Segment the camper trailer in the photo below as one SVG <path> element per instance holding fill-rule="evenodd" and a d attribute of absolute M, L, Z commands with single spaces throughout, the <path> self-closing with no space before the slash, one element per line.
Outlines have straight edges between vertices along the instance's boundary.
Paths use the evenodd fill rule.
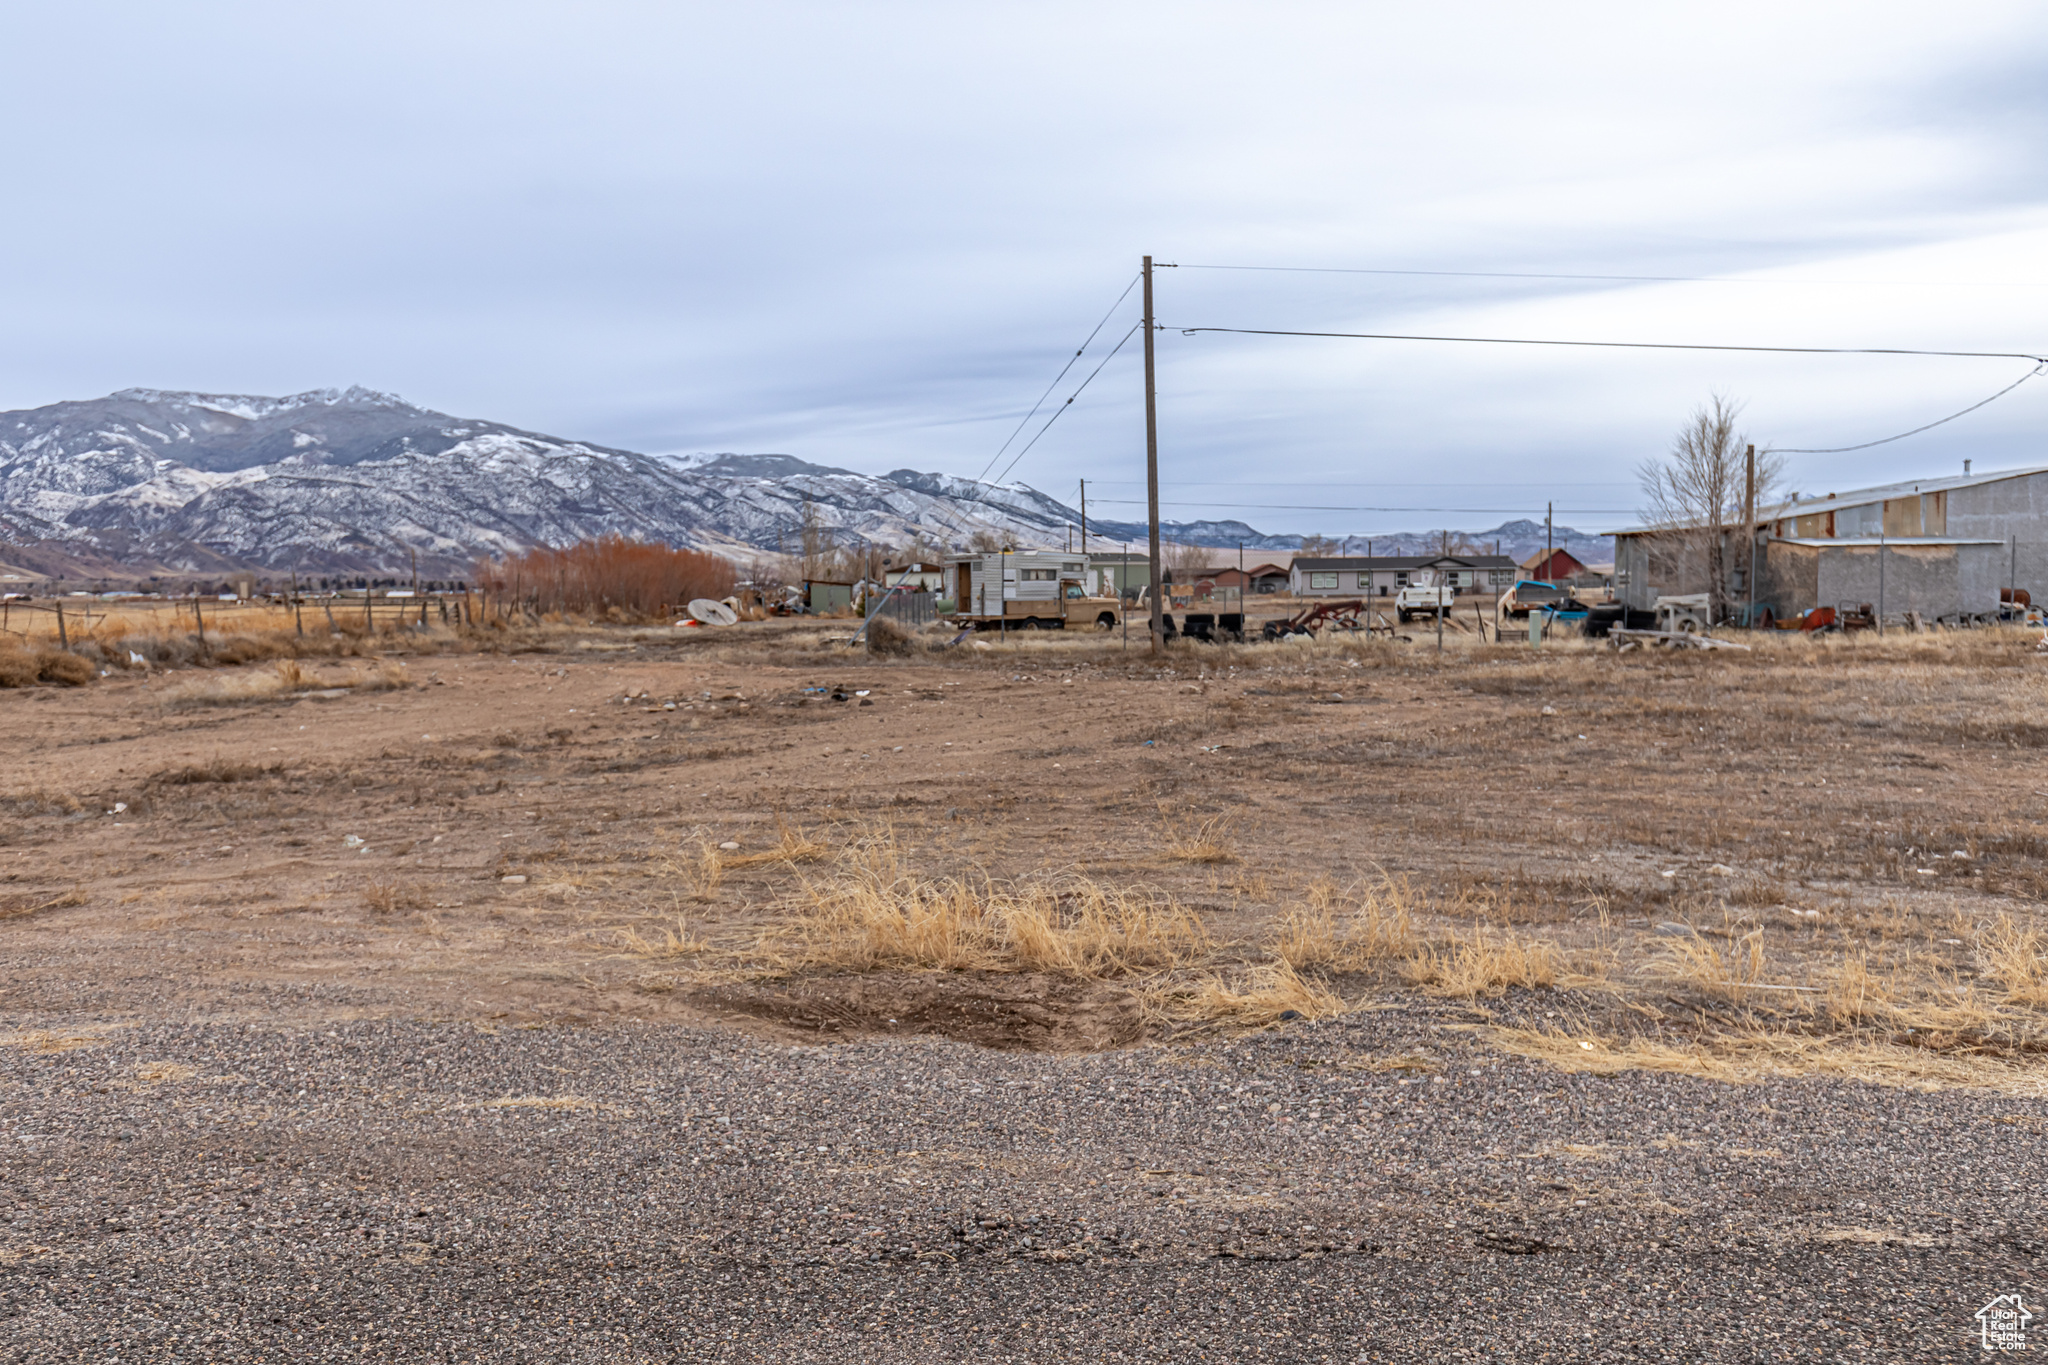
<path fill-rule="evenodd" d="M 979 629 L 1017 629 L 1114 628 L 1121 620 L 1122 605 L 1117 598 L 1100 595 L 1098 577 L 1087 556 L 1057 551 L 1001 551 L 953 556 L 946 564 L 945 593 L 955 604 L 949 620 Z"/>

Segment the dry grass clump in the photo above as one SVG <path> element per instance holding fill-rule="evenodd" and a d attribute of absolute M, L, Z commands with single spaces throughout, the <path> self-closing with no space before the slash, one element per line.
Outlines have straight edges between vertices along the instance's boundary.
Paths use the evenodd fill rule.
<path fill-rule="evenodd" d="M 1887 983 L 1880 981 L 1869 969 L 1867 952 L 1858 952 L 1842 959 L 1823 996 L 1822 1008 L 1830 1019 L 1840 1027 L 1851 1027 L 1883 1019 L 1890 1014 L 1893 994 Z"/>
<path fill-rule="evenodd" d="M 0 644 L 0 688 L 22 688 L 45 682 L 69 686 L 83 685 L 95 677 L 98 671 L 92 662 L 76 653 L 62 650 L 28 648 L 11 640 Z"/>
<path fill-rule="evenodd" d="M 1148 1005 L 1154 1013 L 1172 1021 L 1208 1021 L 1245 1027 L 1260 1027 L 1289 1018 L 1316 1019 L 1344 1012 L 1347 1003 L 1323 982 L 1300 974 L 1292 964 L 1283 961 L 1257 967 L 1235 981 L 1214 973 L 1193 981 L 1160 985 L 1148 992 Z"/>
<path fill-rule="evenodd" d="M 402 909 L 423 909 L 428 904 L 425 895 L 416 887 L 407 885 L 394 880 L 372 881 L 364 889 L 364 900 L 367 908 L 376 914 L 390 914 Z"/>
<path fill-rule="evenodd" d="M 352 688 L 359 691 L 378 691 L 402 689 L 411 685 L 409 674 L 404 665 L 394 660 L 379 660 L 367 670 L 352 673 L 349 678 L 331 685 Z M 286 662 L 296 673 L 296 665 Z"/>
<path fill-rule="evenodd" d="M 1977 938 L 1977 953 L 1985 974 L 2004 987 L 2006 1000 L 2013 1005 L 2035 1008 L 2048 1007 L 2048 938 L 2037 928 L 2020 929 L 2008 914 L 2002 913 Z"/>
<path fill-rule="evenodd" d="M 617 931 L 622 956 L 645 959 L 668 960 L 704 953 L 710 946 L 705 941 L 690 935 L 684 915 L 677 913 L 673 918 L 673 924 L 658 922 L 645 934 L 636 926 L 625 926 Z"/>
<path fill-rule="evenodd" d="M 1497 994 L 1508 987 L 1547 988 L 1556 985 L 1559 970 L 1554 947 L 1546 941 L 1518 939 L 1511 934 L 1497 936 L 1482 928 L 1475 928 L 1469 937 L 1452 936 L 1446 945 L 1424 945 L 1408 962 L 1409 980 L 1434 995 L 1466 998 Z"/>
<path fill-rule="evenodd" d="M 1564 1070 L 1609 1075 L 1631 1070 L 1673 1072 L 1729 1082 L 1745 1082 L 1776 1076 L 1834 1075 L 1880 1084 L 1931 1087 L 1955 1085 L 2033 1094 L 2038 1092 L 2038 1071 L 1994 1056 L 1950 1053 L 1894 1046 L 1859 1038 L 1833 1038 L 1759 1029 L 1729 1032 L 1685 1043 L 1655 1038 L 1611 1038 L 1595 1033 L 1573 1034 L 1551 1029 L 1492 1028 L 1485 1031 L 1492 1041 L 1512 1053 L 1548 1062 Z"/>
<path fill-rule="evenodd" d="M 1412 912 L 1413 893 L 1406 883 L 1383 877 L 1377 885 L 1355 892 L 1344 905 L 1344 892 L 1328 880 L 1310 888 L 1306 903 L 1292 907 L 1283 915 L 1275 952 L 1289 968 L 1360 972 L 1384 961 L 1408 956 L 1418 947 Z"/>
<path fill-rule="evenodd" d="M 715 860 L 719 872 L 729 869 L 772 864 L 794 864 L 818 862 L 831 855 L 829 847 L 778 819 L 777 825 L 778 841 L 769 848 L 752 852 L 721 851 L 707 843 L 704 847 L 704 857 Z M 710 884 L 716 885 L 715 875 Z"/>
<path fill-rule="evenodd" d="M 1227 864 L 1239 861 L 1238 856 L 1223 840 L 1220 816 L 1205 821 L 1192 831 L 1177 835 L 1167 844 L 1164 855 L 1168 860 L 1197 864 Z"/>
<path fill-rule="evenodd" d="M 886 657 L 903 657 L 912 654 L 914 634 L 911 628 L 885 615 L 877 615 L 866 624 L 865 646 L 871 655 Z"/>
<path fill-rule="evenodd" d="M 308 672 L 295 658 L 280 659 L 272 669 L 201 677 L 171 685 L 162 695 L 162 704 L 172 709 L 241 704 L 271 700 L 315 689 L 351 689 L 368 692 L 400 689 L 411 685 L 405 665 L 391 660 L 378 661 L 367 669 L 353 670 L 345 678 L 329 683 Z"/>
<path fill-rule="evenodd" d="M 1084 879 L 1056 882 L 1010 882 L 924 879 L 908 871 L 893 843 L 874 841 L 851 851 L 847 871 L 828 881 L 810 885 L 796 921 L 770 950 L 801 966 L 864 970 L 887 966 L 1008 971 L 1047 971 L 1069 976 L 1101 978 L 1172 969 L 1206 960 L 1214 944 L 1194 914 L 1148 892 L 1110 889 Z"/>
<path fill-rule="evenodd" d="M 270 700 L 294 689 L 298 670 L 295 662 L 290 675 L 280 670 L 256 671 L 198 678 L 174 684 L 162 694 L 162 704 L 168 708 L 183 709 L 205 706 L 231 705 Z"/>
<path fill-rule="evenodd" d="M 1732 940 L 1724 946 L 1713 943 L 1696 932 L 1671 940 L 1659 961 L 1650 965 L 1652 974 L 1678 984 L 1689 986 L 1705 994 L 1736 1002 L 1743 1001 L 1752 990 L 1763 985 L 1766 956 L 1761 928 Z"/>

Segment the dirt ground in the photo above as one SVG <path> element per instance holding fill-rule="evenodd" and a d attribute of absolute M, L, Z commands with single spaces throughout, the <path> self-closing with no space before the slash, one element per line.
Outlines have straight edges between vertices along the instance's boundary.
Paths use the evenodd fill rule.
<path fill-rule="evenodd" d="M 87 686 L 0 690 L 0 1098 L 27 1152 L 5 1265 L 77 1286 L 128 1263 L 104 1230 L 112 1217 L 40 1183 L 78 1169 L 98 1132 L 136 1190 L 251 1178 L 283 1161 L 313 1181 L 352 1141 L 308 1111 L 251 1107 L 149 1157 L 132 1095 L 180 1078 L 283 1087 L 294 1075 L 350 1070 L 343 1106 L 360 1103 L 362 1131 L 421 1054 L 465 1059 L 476 1095 L 553 1125 L 549 1084 L 574 1087 L 564 1111 L 640 1116 L 621 1173 L 664 1149 L 646 1086 L 683 1085 L 674 1112 L 704 1114 L 707 1090 L 780 1105 L 782 1089 L 748 1095 L 740 1071 L 817 1057 L 874 1120 L 944 1127 L 944 1107 L 888 1110 L 887 1092 L 1030 1076 L 1055 1099 L 978 1115 L 944 1140 L 999 1143 L 1003 1161 L 1041 1139 L 1061 1152 L 1065 1216 L 1167 1206 L 1200 1178 L 1253 1180 L 1233 1130 L 1174 1127 L 1192 1077 L 1218 1075 L 1214 1110 L 1249 1104 L 1273 1066 L 1326 1133 L 1358 1089 L 1385 1088 L 1352 1139 L 1394 1154 L 1358 1162 L 1345 1199 L 1372 1185 L 1410 1231 L 1351 1237 L 1427 1261 L 1439 1225 L 1489 1256 L 1595 1245 L 1583 1168 L 1634 1150 L 1629 1218 L 1642 1220 L 1615 1275 L 1678 1273 L 1660 1255 L 1887 1255 L 1860 1273 L 1829 1260 L 1753 1265 L 1725 1285 L 1730 1338 L 1670 1358 L 1777 1358 L 1743 1344 L 1742 1275 L 1794 1284 L 1836 1318 L 1875 1282 L 1941 1282 L 1938 1317 L 1981 1289 L 1964 1269 L 2019 1274 L 2038 1252 L 2039 1200 L 1976 1134 L 2033 1132 L 2048 1119 L 2048 662 L 2029 635 L 1992 632 L 1760 641 L 1755 652 L 1619 655 L 1588 645 L 1180 645 L 1159 659 L 1095 636 L 851 655 L 827 628 L 770 624 L 714 633 L 562 628 L 512 640 L 509 653 L 452 640 L 345 658 L 108 676 Z M 1485 1149 L 1506 1161 L 1529 1135 L 1530 1114 L 1498 1095 L 1550 1093 L 1548 1183 L 1479 1198 L 1465 1175 L 1432 1224 L 1427 1174 Z M 903 948 L 890 916 L 940 904 L 1009 905 L 1008 937 Z M 1064 1085 L 1157 1092 L 1158 1109 L 1122 1137 L 1058 1106 Z M 12 1302 L 50 1341 L 89 1345 L 119 1315 L 20 1290 Z M 1887 1149 L 1883 1177 L 1829 1147 L 1864 1131 L 1857 1116 L 1884 1113 L 1883 1135 L 1943 1132 L 1950 1161 Z M 582 1140 L 561 1124 L 507 1146 L 476 1171 L 529 1169 L 538 1182 Z M 1392 1122 L 1411 1076 L 1448 1103 L 1469 1086 L 1472 1109 L 1415 1138 Z M 930 1178 L 934 1209 L 1039 1177 L 998 1162 Z M 360 1198 L 437 1206 L 414 1168 L 345 1178 Z M 484 1160 L 474 1141 L 407 1129 L 407 1161 Z M 564 1350 L 546 1358 L 767 1358 L 693 1348 Z M 779 1205 L 786 1190 L 748 1160 L 734 1208 Z M 1329 1234 L 1280 1225 L 1273 1259 L 1322 1256 Z M 1322 1157 L 1259 1149 L 1307 1198 Z M 1812 1159 L 1811 1189 L 1789 1173 L 1757 1186 L 1743 1163 Z M 1088 905 L 1122 906 L 1123 926 L 1083 953 Z M 1982 1194 L 1994 1242 L 1970 1243 L 1954 1212 Z M 687 1052 L 689 1060 L 605 1080 L 621 1057 Z M 1818 1146 L 1795 1151 L 1770 1116 L 1802 1112 Z M 799 1106 L 774 1124 L 817 1122 L 817 1153 L 847 1139 Z M 1031 906 L 1067 938 L 1027 952 Z M 817 1358 L 970 1358 L 938 1347 Z M 1218 1232 L 1199 1254 L 1217 1265 L 1247 1233 Z M 1088 1262 L 1096 1235 L 1076 1231 L 1056 1260 Z M 610 1194 L 563 1207 L 582 1231 Z M 1380 1226 L 1361 1205 L 1328 1214 L 1354 1228 Z M 731 1262 L 776 1265 L 773 1237 Z M 1017 1360 L 1090 1349 L 1086 1333 Z M 1868 1319 L 1866 1350 L 1901 1351 Z M 1299 1346 L 1240 1358 L 1325 1359 Z M 687 1260 L 688 1275 L 720 1275 L 713 1260 Z"/>
<path fill-rule="evenodd" d="M 1758 654 L 1615 656 L 1589 649 L 1407 645 L 1179 647 L 1162 660 L 1085 637 L 876 660 L 803 630 L 769 626 L 712 639 L 594 630 L 509 655 L 452 651 L 402 659 L 403 686 L 360 691 L 365 662 L 311 662 L 286 695 L 247 694 L 237 679 L 273 677 L 269 664 L 0 692 L 13 741 L 0 768 L 0 925 L 14 1010 L 263 1010 L 285 997 L 345 1016 L 398 1012 L 496 1020 L 713 1019 L 800 1036 L 932 1031 L 996 1046 L 1090 1048 L 1161 1035 L 1120 982 L 997 973 L 765 973 L 757 946 L 855 850 L 882 840 L 921 878 L 1078 878 L 1170 898 L 1215 934 L 1223 967 L 1269 958 L 1277 923 L 1312 895 L 1398 883 L 1421 934 L 1552 945 L 1577 1010 L 1659 1017 L 1660 1029 L 1815 1014 L 1853 958 L 1885 999 L 1963 991 L 2007 1025 L 2006 1054 L 2032 1051 L 2035 1039 L 1986 976 L 1986 927 L 2025 939 L 2048 876 L 2043 659 L 2024 637 L 1996 634 L 1778 643 Z M 1400 986 L 1383 973 L 1336 983 L 1347 999 Z M 2001 1048 L 1974 1034 L 1952 1049 L 1976 1058 Z"/>

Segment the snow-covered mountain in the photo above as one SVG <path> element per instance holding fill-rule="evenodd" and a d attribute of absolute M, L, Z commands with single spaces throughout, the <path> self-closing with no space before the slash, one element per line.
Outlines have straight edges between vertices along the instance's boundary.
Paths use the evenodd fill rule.
<path fill-rule="evenodd" d="M 433 412 L 389 394 L 353 387 L 274 398 L 129 389 L 105 398 L 0 414 L 0 542 L 101 566 L 115 562 L 160 571 L 211 573 L 235 566 L 315 574 L 391 572 L 416 559 L 423 574 L 459 577 L 478 556 L 617 533 L 731 553 L 796 546 L 807 503 L 841 541 L 962 543 L 982 531 L 1025 545 L 1062 545 L 1078 511 L 1024 484 L 997 485 L 907 469 L 874 477 L 776 454 L 651 456 Z M 1299 538 L 1264 536 L 1238 521 L 1164 526 L 1168 539 L 1265 549 L 1291 548 Z M 1091 540 L 1144 542 L 1143 523 L 1091 523 Z"/>
<path fill-rule="evenodd" d="M 228 563 L 312 573 L 390 571 L 417 559 L 431 573 L 461 573 L 477 556 L 614 532 L 727 552 L 795 546 L 807 501 L 840 539 L 901 544 L 919 535 L 941 543 L 962 542 L 984 530 L 1024 544 L 1061 544 L 1076 513 L 1024 485 L 996 486 L 905 470 L 878 478 L 779 455 L 651 456 L 433 412 L 387 394 L 352 387 L 276 398 L 131 389 L 95 400 L 0 414 L 0 539 L 19 545 L 42 543 L 179 570 L 212 571 Z"/>

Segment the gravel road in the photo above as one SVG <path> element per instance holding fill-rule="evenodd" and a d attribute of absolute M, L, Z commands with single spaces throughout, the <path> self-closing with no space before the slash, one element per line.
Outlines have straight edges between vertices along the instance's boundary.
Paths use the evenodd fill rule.
<path fill-rule="evenodd" d="M 1676 1075 L 1571 1076 L 1488 1049 L 1450 1008 L 1421 1003 L 1266 1034 L 1063 1058 L 911 1037 L 799 1048 L 729 1029 L 643 1023 L 533 1028 L 426 1022 L 116 1024 L 13 1016 L 0 1058 L 0 1336 L 10 1360 L 944 1361 L 1959 1360 L 1978 1357 L 1972 1314 L 1998 1292 L 2042 1296 L 2044 1101 L 1806 1079 L 1737 1087 Z"/>

